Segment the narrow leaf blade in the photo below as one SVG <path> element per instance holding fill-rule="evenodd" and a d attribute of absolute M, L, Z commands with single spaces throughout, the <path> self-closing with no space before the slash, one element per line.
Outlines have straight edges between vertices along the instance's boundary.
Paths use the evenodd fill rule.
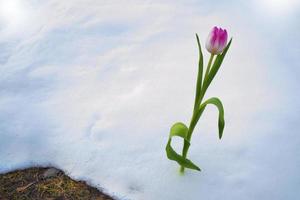
<path fill-rule="evenodd" d="M 196 108 L 199 100 L 202 86 L 203 72 L 203 56 L 201 48 L 200 40 L 199 39 L 198 34 L 196 34 L 196 36 L 198 47 L 199 53 L 198 70 L 198 74 L 196 86 L 196 90 L 195 101 L 194 109 Z"/>
<path fill-rule="evenodd" d="M 231 44 L 232 40 L 231 38 L 229 42 L 223 51 L 222 53 L 217 56 L 211 69 L 206 80 L 204 80 L 202 91 L 203 95 L 207 89 L 215 76 L 217 73 L 221 65 L 228 50 Z"/>
<path fill-rule="evenodd" d="M 189 159 L 185 158 L 182 156 L 176 153 L 176 151 L 172 148 L 171 143 L 171 139 L 170 137 L 166 147 L 166 151 L 168 159 L 175 161 L 180 165 L 186 168 L 193 169 L 199 171 L 201 171 L 200 168 L 191 161 Z"/>

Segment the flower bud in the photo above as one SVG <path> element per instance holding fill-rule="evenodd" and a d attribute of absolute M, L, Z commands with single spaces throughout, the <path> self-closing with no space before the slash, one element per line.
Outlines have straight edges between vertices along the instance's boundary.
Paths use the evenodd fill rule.
<path fill-rule="evenodd" d="M 211 31 L 206 41 L 206 48 L 210 53 L 215 54 L 220 54 L 226 46 L 227 44 L 227 37 L 228 37 L 226 29 L 219 28 L 215 26 Z"/>

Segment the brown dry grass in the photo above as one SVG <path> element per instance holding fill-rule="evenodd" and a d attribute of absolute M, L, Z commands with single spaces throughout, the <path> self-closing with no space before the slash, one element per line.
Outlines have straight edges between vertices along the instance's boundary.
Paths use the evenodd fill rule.
<path fill-rule="evenodd" d="M 0 200 L 78 200 L 112 200 L 114 199 L 104 194 L 100 191 L 88 185 L 82 181 L 77 181 L 73 180 L 67 176 L 61 171 L 56 175 L 52 177 L 46 178 L 43 175 L 45 171 L 50 168 L 28 168 L 30 169 L 19 170 L 12 172 L 4 174 L 0 174 Z"/>

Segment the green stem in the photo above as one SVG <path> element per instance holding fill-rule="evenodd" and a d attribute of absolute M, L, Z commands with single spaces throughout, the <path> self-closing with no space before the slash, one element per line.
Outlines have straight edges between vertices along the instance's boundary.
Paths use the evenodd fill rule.
<path fill-rule="evenodd" d="M 196 110 L 193 114 L 188 130 L 187 139 L 189 142 L 191 139 L 191 137 L 194 129 L 202 113 L 202 112 L 199 111 L 201 110 Z M 184 141 L 184 144 L 182 152 L 182 155 L 185 159 L 186 157 L 188 152 L 189 146 L 190 146 L 188 142 Z M 184 173 L 184 168 L 182 165 L 180 168 L 180 172 L 183 173 Z"/>
<path fill-rule="evenodd" d="M 195 105 L 192 118 L 188 129 L 187 140 L 190 142 L 192 135 L 194 129 L 202 113 L 202 111 L 196 106 L 200 106 L 205 93 L 205 90 L 204 93 L 200 92 L 202 94 L 198 94 L 201 96 L 195 98 Z M 206 71 L 203 81 L 203 83 L 206 79 L 209 73 L 214 56 L 215 55 L 211 54 Z M 185 159 L 187 156 L 188 150 L 190 145 L 189 144 L 188 142 L 184 141 L 184 144 L 182 152 L 182 155 Z M 185 169 L 182 165 L 180 168 L 180 173 L 183 174 Z M 202 84 L 201 82 L 200 84 Z M 195 109 L 196 108 L 198 109 Z"/>
<path fill-rule="evenodd" d="M 210 57 L 207 68 L 206 69 L 205 76 L 206 77 L 202 80 L 205 81 L 205 79 L 208 75 L 211 67 L 211 66 L 214 56 L 214 54 L 211 54 Z"/>

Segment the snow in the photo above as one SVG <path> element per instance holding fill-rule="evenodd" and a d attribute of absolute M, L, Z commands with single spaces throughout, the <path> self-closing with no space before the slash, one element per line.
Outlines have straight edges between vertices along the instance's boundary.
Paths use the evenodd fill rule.
<path fill-rule="evenodd" d="M 296 60 L 299 44 L 288 50 L 286 57 L 278 55 L 278 50 L 298 38 L 296 28 L 287 24 L 275 34 L 271 34 L 277 26 L 267 25 L 261 29 L 252 28 L 265 22 L 250 16 L 263 15 L 252 10 L 244 11 L 238 9 L 240 4 L 234 5 L 232 9 L 221 3 L 216 7 L 208 3 L 191 1 L 186 4 L 175 1 L 128 2 L 116 1 L 66 1 L 50 0 L 41 2 L 31 1 L 25 2 L 14 0 L 19 10 L 23 10 L 21 19 L 8 21 L 6 17 L 1 18 L 0 47 L 0 172 L 38 165 L 53 165 L 65 171 L 73 178 L 85 180 L 120 199 L 167 200 L 222 199 L 226 200 L 239 199 L 270 199 L 275 200 L 299 198 L 300 175 L 298 171 L 300 163 L 299 148 L 300 143 L 297 111 L 300 111 L 300 105 L 296 99 L 300 89 L 297 80 L 298 71 Z M 233 38 L 233 43 L 221 69 L 208 92 L 207 97 L 218 96 L 224 103 L 226 123 L 223 140 L 217 140 L 217 109 L 208 107 L 195 129 L 188 157 L 202 168 L 202 173 L 187 170 L 184 176 L 179 176 L 177 164 L 166 159 L 165 150 L 170 125 L 178 121 L 189 123 L 192 110 L 197 69 L 197 48 L 194 33 L 198 32 L 203 45 L 210 28 L 215 25 L 225 27 Z M 180 151 L 182 141 L 176 140 L 173 145 Z M 285 34 L 290 35 L 288 41 L 280 40 Z M 230 16 L 224 7 L 231 10 Z M 206 62 L 209 56 L 205 53 Z"/>

